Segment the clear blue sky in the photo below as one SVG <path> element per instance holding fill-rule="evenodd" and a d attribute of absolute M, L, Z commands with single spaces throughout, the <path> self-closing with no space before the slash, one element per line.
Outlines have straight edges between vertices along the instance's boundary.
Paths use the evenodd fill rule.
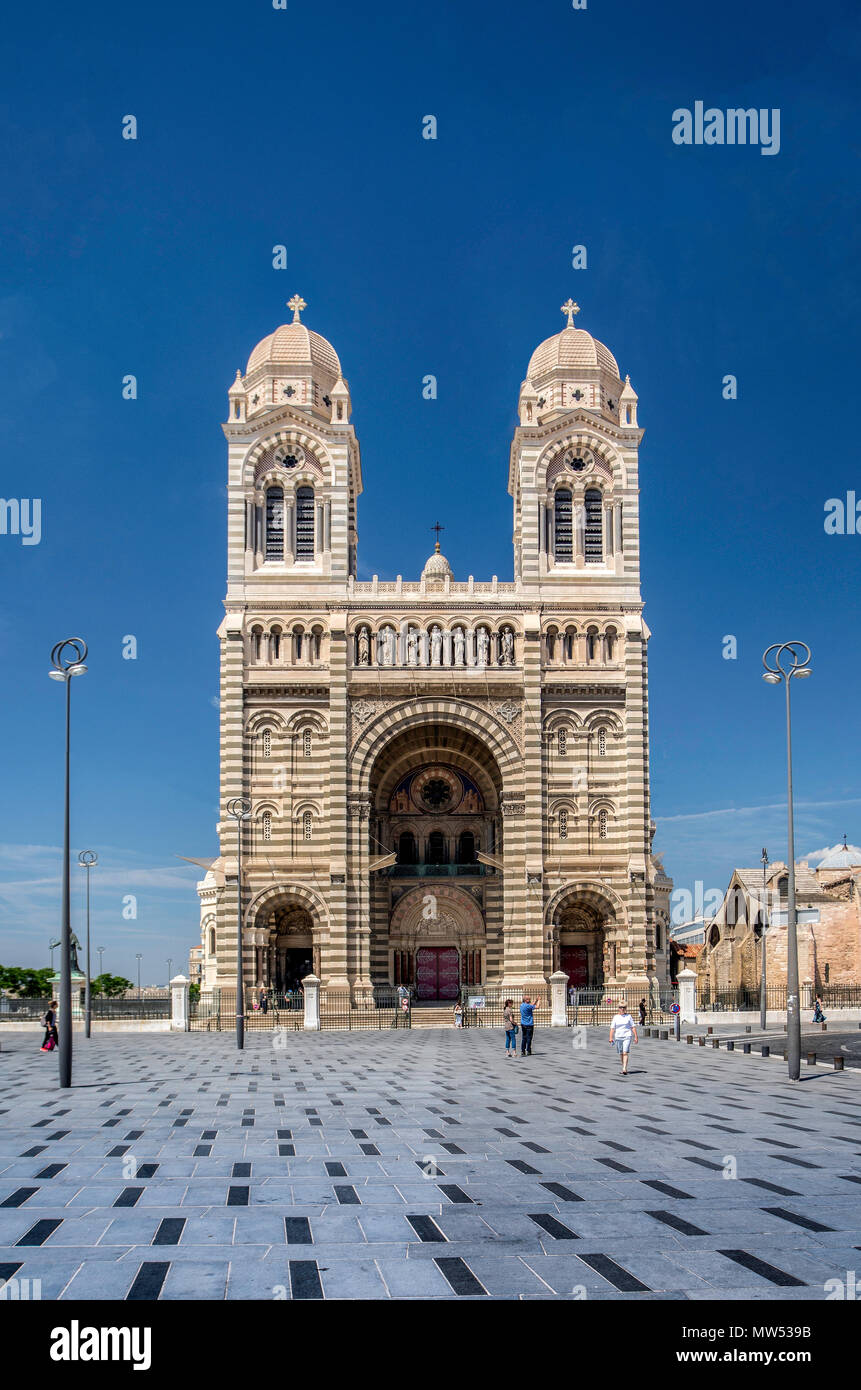
<path fill-rule="evenodd" d="M 8 11 L 3 34 L 0 338 L 4 496 L 42 498 L 42 543 L 0 535 L 4 797 L 0 801 L 0 961 L 42 965 L 58 919 L 63 690 L 47 678 L 51 644 L 75 632 L 90 642 L 90 674 L 74 684 L 73 847 L 98 849 L 93 922 L 107 968 L 133 976 L 140 949 L 144 981 L 162 981 L 198 939 L 195 871 L 174 856 L 216 853 L 218 641 L 225 571 L 226 390 L 254 344 L 288 316 L 283 303 L 297 290 L 309 301 L 305 320 L 335 343 L 352 392 L 366 485 L 359 512 L 361 574 L 416 576 L 432 545 L 431 522 L 445 522 L 444 547 L 458 576 L 512 575 L 507 463 L 519 384 L 534 345 L 564 324 L 557 307 L 571 294 L 583 308 L 578 322 L 609 345 L 641 397 L 642 572 L 651 641 L 652 799 L 667 867 L 680 886 L 724 887 L 732 866 L 785 855 L 782 695 L 759 680 L 763 647 L 797 635 L 813 646 L 815 677 L 797 688 L 795 728 L 799 853 L 861 835 L 857 746 L 861 536 L 825 536 L 824 502 L 861 487 L 854 431 L 858 369 L 858 10 L 853 3 L 590 0 L 585 12 L 562 0 L 523 5 L 444 0 L 428 5 L 238 1 L 234 4 L 47 4 Z M 696 102 L 781 110 L 781 153 L 746 147 L 674 145 L 671 112 Z M 421 377 L 438 376 L 439 400 L 422 400 Z M 588 270 L 571 269 L 571 246 L 588 246 Z M 124 374 L 138 376 L 139 400 L 121 399 Z M 738 376 L 739 400 L 722 400 L 722 377 Z M 123 895 L 138 896 L 138 921 L 121 918 Z M 288 270 L 272 269 L 272 246 L 287 244 Z M 120 138 L 125 114 L 138 117 L 138 141 Z M 138 637 L 139 659 L 122 660 L 123 635 Z M 424 115 L 438 117 L 438 140 L 420 138 Z M 738 660 L 721 659 L 725 634 L 738 638 Z"/>

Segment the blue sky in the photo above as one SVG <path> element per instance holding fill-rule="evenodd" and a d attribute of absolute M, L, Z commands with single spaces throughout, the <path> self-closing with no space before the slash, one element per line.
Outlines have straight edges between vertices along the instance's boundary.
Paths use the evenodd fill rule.
<path fill-rule="evenodd" d="M 861 793 L 857 773 L 859 535 L 825 535 L 824 503 L 861 487 L 852 429 L 858 367 L 858 11 L 846 0 L 813 11 L 805 0 L 694 6 L 687 0 L 514 4 L 354 5 L 256 0 L 180 8 L 153 1 L 130 12 L 99 4 L 21 6 L 4 18 L 4 174 L 0 196 L 0 391 L 4 402 L 3 497 L 42 498 L 41 544 L 0 534 L 4 798 L 0 802 L 0 960 L 41 965 L 58 922 L 63 692 L 46 678 L 53 642 L 78 633 L 90 643 L 90 673 L 74 685 L 73 847 L 98 849 L 93 925 L 111 970 L 160 981 L 197 940 L 196 871 L 175 856 L 214 854 L 217 811 L 217 629 L 225 585 L 225 391 L 256 342 L 289 316 L 283 304 L 297 290 L 309 302 L 304 320 L 335 343 L 351 388 L 366 482 L 359 515 L 361 576 L 418 575 L 438 517 L 456 576 L 512 575 L 507 460 L 519 385 L 533 347 L 564 324 L 558 306 L 572 294 L 584 326 L 609 345 L 640 396 L 642 572 L 651 642 L 652 803 L 667 867 L 679 886 L 723 887 L 733 866 L 785 854 L 782 697 L 758 678 L 766 645 L 798 636 L 812 645 L 815 677 L 797 688 L 795 738 L 799 853 L 861 836 Z M 696 103 L 781 110 L 781 150 L 673 144 L 672 111 Z M 571 269 L 572 245 L 587 245 L 588 270 Z M 421 378 L 438 376 L 438 400 L 422 400 Z M 438 117 L 438 140 L 420 138 L 424 115 Z M 121 399 L 125 374 L 138 376 L 138 400 Z M 121 139 L 122 117 L 137 116 L 138 140 Z M 722 378 L 737 375 L 738 400 L 722 399 Z M 137 636 L 138 660 L 121 659 L 125 635 Z M 284 243 L 288 269 L 272 269 L 272 246 Z M 726 634 L 738 638 L 737 660 L 721 657 Z M 138 919 L 122 919 L 125 895 L 137 897 Z"/>

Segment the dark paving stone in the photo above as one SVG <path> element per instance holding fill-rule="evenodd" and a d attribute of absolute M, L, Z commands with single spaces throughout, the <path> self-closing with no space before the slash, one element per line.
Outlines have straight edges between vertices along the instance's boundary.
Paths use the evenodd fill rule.
<path fill-rule="evenodd" d="M 578 1257 L 622 1292 L 650 1292 L 649 1288 L 612 1259 L 603 1253 L 589 1254 L 583 1254 L 578 1251 Z"/>
<path fill-rule="evenodd" d="M 819 1232 L 830 1232 L 836 1229 L 780 1207 L 767 1207 L 762 1210 L 783 1220 L 809 1230 Z"/>
<path fill-rule="evenodd" d="M 720 1249 L 718 1253 L 774 1284 L 779 1286 L 790 1287 L 806 1287 L 805 1282 L 740 1249 Z"/>
<path fill-rule="evenodd" d="M 658 1221 L 688 1236 L 702 1236 L 710 1234 L 703 1229 L 670 1212 L 659 1210 L 647 1210 L 645 1214 Z"/>
<path fill-rule="evenodd" d="M 163 1218 L 158 1227 L 152 1241 L 152 1245 L 175 1245 L 179 1243 L 186 1222 L 186 1218 Z"/>
<path fill-rule="evenodd" d="M 549 1214 L 540 1213 L 536 1214 L 529 1213 L 530 1219 L 536 1223 L 545 1232 L 557 1239 L 563 1240 L 580 1239 L 577 1235 L 555 1217 Z"/>
<path fill-rule="evenodd" d="M 126 1297 L 127 1301 L 154 1301 L 158 1299 L 163 1285 L 171 1266 L 171 1262 L 158 1262 L 152 1261 L 142 1263 Z"/>
<path fill-rule="evenodd" d="M 487 1291 L 469 1268 L 463 1259 L 456 1257 L 435 1257 L 434 1262 L 456 1294 L 460 1296 L 466 1296 L 487 1295 Z"/>
<path fill-rule="evenodd" d="M 294 1300 L 323 1300 L 323 1292 L 317 1262 L 313 1261 L 296 1261 L 290 1260 L 289 1264 L 291 1295 Z"/>

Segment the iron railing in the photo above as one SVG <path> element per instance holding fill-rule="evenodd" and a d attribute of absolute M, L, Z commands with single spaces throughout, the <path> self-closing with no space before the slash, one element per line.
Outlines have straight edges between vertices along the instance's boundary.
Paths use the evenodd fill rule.
<path fill-rule="evenodd" d="M 580 1026 L 597 1026 L 609 1024 L 617 1014 L 619 1005 L 623 1004 L 627 1012 L 639 1023 L 641 1000 L 645 1006 L 645 1024 L 668 1022 L 673 1016 L 672 1007 L 677 1001 L 677 991 L 667 985 L 657 990 L 646 990 L 634 987 L 606 985 L 602 987 L 585 989 L 576 987 L 568 991 L 567 1011 L 568 1024 Z"/>
<path fill-rule="evenodd" d="M 403 1009 L 401 1000 L 395 990 L 375 987 L 368 998 L 357 1002 L 352 999 L 350 990 L 320 989 L 320 1025 L 323 1030 L 376 1030 L 411 1027 L 410 1007 Z M 253 1006 L 260 1001 L 256 995 L 247 994 L 245 999 L 244 1024 L 246 1030 L 267 1031 L 300 1031 L 304 1029 L 305 1003 L 302 992 L 269 991 L 266 1008 Z M 201 992 L 200 997 L 190 1002 L 190 1029 L 197 1031 L 231 1031 L 236 1025 L 236 989 L 224 989 Z"/>
<path fill-rule="evenodd" d="M 320 1029 L 378 1031 L 385 1029 L 411 1028 L 410 1000 L 403 1001 L 394 989 L 382 987 L 374 987 L 369 997 L 357 1002 L 351 999 L 351 991 L 326 988 L 320 989 Z"/>
<path fill-rule="evenodd" d="M 534 1020 L 537 1027 L 550 1025 L 550 987 L 529 991 L 510 989 L 502 989 L 497 986 L 473 986 L 461 986 L 460 998 L 463 1011 L 463 1027 L 494 1028 L 504 1028 L 503 1012 L 505 1001 L 511 999 L 515 1021 L 520 1023 L 520 1005 L 526 992 L 535 1005 Z M 476 1002 L 470 1007 L 471 1000 Z"/>

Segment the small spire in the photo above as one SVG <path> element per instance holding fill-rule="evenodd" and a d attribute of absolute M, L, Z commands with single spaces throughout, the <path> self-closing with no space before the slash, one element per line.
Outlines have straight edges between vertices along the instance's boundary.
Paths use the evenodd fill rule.
<path fill-rule="evenodd" d="M 844 832 L 843 848 L 844 852 L 848 850 L 847 837 L 846 833 Z"/>
<path fill-rule="evenodd" d="M 580 307 L 569 297 L 566 303 L 561 306 L 561 312 L 566 313 L 568 317 L 567 327 L 574 327 L 573 316 L 580 312 Z"/>
<path fill-rule="evenodd" d="M 286 306 L 293 311 L 293 322 L 297 323 L 301 322 L 300 313 L 307 307 L 306 302 L 300 295 L 294 294 Z"/>

